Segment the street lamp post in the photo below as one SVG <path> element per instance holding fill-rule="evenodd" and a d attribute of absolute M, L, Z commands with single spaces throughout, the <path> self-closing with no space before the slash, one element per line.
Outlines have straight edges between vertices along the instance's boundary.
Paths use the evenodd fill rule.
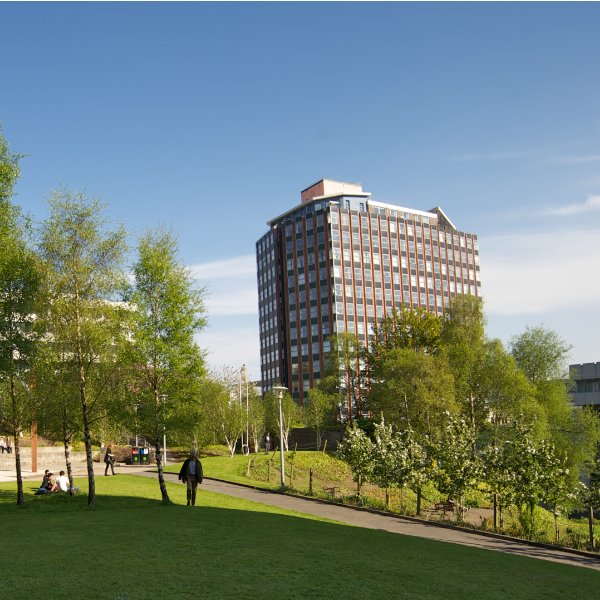
<path fill-rule="evenodd" d="M 272 391 L 277 394 L 278 399 L 279 403 L 279 414 L 280 444 L 281 478 L 281 487 L 284 488 L 285 486 L 285 473 L 284 454 L 283 431 L 283 424 L 282 401 L 283 396 L 284 392 L 288 391 L 286 387 L 279 385 L 277 386 L 273 386 Z"/>
<path fill-rule="evenodd" d="M 139 401 L 134 403 L 135 413 L 135 446 L 139 448 L 138 431 L 138 416 L 140 405 Z"/>

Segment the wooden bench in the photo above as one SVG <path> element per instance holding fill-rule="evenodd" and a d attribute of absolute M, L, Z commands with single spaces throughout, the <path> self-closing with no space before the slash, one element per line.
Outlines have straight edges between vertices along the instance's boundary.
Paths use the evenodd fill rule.
<path fill-rule="evenodd" d="M 443 502 L 435 503 L 435 511 L 442 510 L 445 515 L 447 511 L 448 512 L 453 512 L 455 507 L 454 503 L 450 501 L 446 501 L 448 502 Z"/>
<path fill-rule="evenodd" d="M 324 489 L 325 494 L 332 498 L 336 498 L 340 493 L 340 488 L 335 486 L 325 486 Z"/>

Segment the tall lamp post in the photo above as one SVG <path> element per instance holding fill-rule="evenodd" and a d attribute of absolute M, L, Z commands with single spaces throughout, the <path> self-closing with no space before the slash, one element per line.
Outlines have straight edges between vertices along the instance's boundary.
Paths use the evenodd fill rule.
<path fill-rule="evenodd" d="M 277 394 L 279 405 L 279 410 L 280 450 L 281 472 L 281 487 L 284 488 L 285 486 L 285 473 L 284 454 L 283 431 L 283 423 L 282 402 L 283 394 L 288 391 L 288 388 L 280 385 L 272 386 L 272 391 Z"/>

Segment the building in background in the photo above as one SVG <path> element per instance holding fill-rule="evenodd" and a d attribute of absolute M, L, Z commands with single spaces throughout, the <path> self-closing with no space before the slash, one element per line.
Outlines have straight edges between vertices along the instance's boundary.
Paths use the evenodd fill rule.
<path fill-rule="evenodd" d="M 572 387 L 571 396 L 573 404 L 580 407 L 589 406 L 593 406 L 600 409 L 600 362 L 595 363 L 574 364 L 569 366 L 569 372 L 572 383 Z"/>
<path fill-rule="evenodd" d="M 332 334 L 352 333 L 366 346 L 375 321 L 397 307 L 421 307 L 441 315 L 452 298 L 463 293 L 481 297 L 478 236 L 458 231 L 439 206 L 426 212 L 373 200 L 361 185 L 324 179 L 302 191 L 300 204 L 268 222 L 270 229 L 256 244 L 259 308 L 262 392 L 266 392 L 279 381 L 288 388 L 296 400 L 304 402 L 308 390 L 318 382 L 323 372 Z M 344 411 L 356 414 L 356 407 L 347 406 Z"/>

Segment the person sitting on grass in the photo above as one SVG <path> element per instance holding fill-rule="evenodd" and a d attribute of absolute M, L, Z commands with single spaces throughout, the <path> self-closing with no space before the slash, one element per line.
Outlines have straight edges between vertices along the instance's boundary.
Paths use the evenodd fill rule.
<path fill-rule="evenodd" d="M 66 493 L 69 493 L 71 489 L 68 477 L 66 476 L 64 471 L 61 470 L 56 482 L 58 487 L 58 491 Z M 73 486 L 72 493 L 75 494 L 80 489 L 76 486 Z"/>
<path fill-rule="evenodd" d="M 39 489 L 35 493 L 35 495 L 40 495 L 53 492 L 56 484 L 53 479 L 53 474 L 47 468 L 44 472 L 44 475 L 42 483 Z"/>

